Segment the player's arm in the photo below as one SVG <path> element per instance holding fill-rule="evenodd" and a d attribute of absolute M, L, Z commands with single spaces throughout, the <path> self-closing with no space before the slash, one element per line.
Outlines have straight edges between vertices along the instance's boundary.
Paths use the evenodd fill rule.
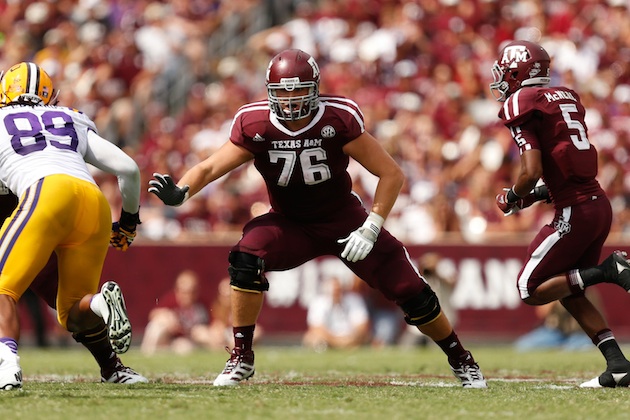
<path fill-rule="evenodd" d="M 140 197 L 140 171 L 135 161 L 118 147 L 101 137 L 92 130 L 88 130 L 87 139 L 87 148 L 84 160 L 100 169 L 117 176 L 119 188 L 122 198 L 122 206 L 121 215 L 118 221 L 113 222 L 110 238 L 110 244 L 117 250 L 126 251 L 132 243 L 136 236 L 137 225 L 141 223 L 139 215 Z"/>
<path fill-rule="evenodd" d="M 118 147 L 92 131 L 88 131 L 87 142 L 88 146 L 84 159 L 86 162 L 104 171 L 112 174 L 116 176 L 118 180 L 119 188 L 121 192 L 123 210 L 132 214 L 138 213 L 140 201 L 140 181 L 141 183 L 140 171 L 135 161 L 128 155 Z"/>
<path fill-rule="evenodd" d="M 542 176 L 542 159 L 540 150 L 534 149 L 524 151 L 521 155 L 521 159 L 520 172 L 516 181 L 512 189 L 515 194 L 520 197 L 523 197 L 530 193 L 536 185 L 539 180 Z"/>
<path fill-rule="evenodd" d="M 496 199 L 498 207 L 502 210 L 505 215 L 511 215 L 522 209 L 530 206 L 537 201 L 549 199 L 549 194 L 546 186 L 535 187 L 542 176 L 542 159 L 540 150 L 534 147 L 524 147 L 523 145 L 537 144 L 536 135 L 533 130 L 528 129 L 526 124 L 511 130 L 515 133 L 518 133 L 517 144 L 521 145 L 520 171 L 516 181 L 511 188 L 505 188 L 503 193 L 497 195 Z"/>
<path fill-rule="evenodd" d="M 373 200 L 372 212 L 386 219 L 394 205 L 400 191 L 403 185 L 405 178 L 401 168 L 372 135 L 367 132 L 363 132 L 360 136 L 345 145 L 343 151 L 363 166 L 371 173 L 379 178 Z"/>
<path fill-rule="evenodd" d="M 229 141 L 228 141 L 210 156 L 187 171 L 176 185 L 168 174 L 154 174 L 156 179 L 149 181 L 150 187 L 148 191 L 157 195 L 165 204 L 170 205 L 178 206 L 201 190 L 205 186 L 252 159 L 254 156 L 251 152 Z"/>
<path fill-rule="evenodd" d="M 373 136 L 364 131 L 360 136 L 345 145 L 343 151 L 358 162 L 371 173 L 379 178 L 374 197 L 372 209 L 363 225 L 338 242 L 346 245 L 340 255 L 349 261 L 354 262 L 364 259 L 372 249 L 386 218 L 390 212 L 404 183 L 404 174 L 398 165 Z"/>

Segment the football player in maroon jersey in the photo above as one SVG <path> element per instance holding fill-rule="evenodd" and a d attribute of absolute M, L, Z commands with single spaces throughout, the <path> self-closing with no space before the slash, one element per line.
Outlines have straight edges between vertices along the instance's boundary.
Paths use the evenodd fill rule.
<path fill-rule="evenodd" d="M 550 56 L 540 45 L 526 41 L 513 41 L 504 47 L 492 69 L 494 80 L 489 87 L 497 99 L 504 103 L 498 115 L 510 131 L 521 155 L 520 172 L 514 185 L 496 196 L 497 206 L 508 216 L 540 200 L 550 200 L 556 209 L 553 221 L 541 229 L 528 248 L 526 261 L 518 276 L 517 285 L 522 300 L 528 305 L 541 305 L 557 300 L 569 311 L 603 354 L 607 363 L 607 370 L 598 377 L 583 383 L 581 387 L 603 387 L 628 386 L 630 382 L 630 363 L 623 354 L 603 316 L 585 296 L 584 288 L 604 282 L 617 284 L 630 291 L 630 268 L 625 251 L 616 251 L 598 265 L 604 243 L 611 227 L 612 213 L 610 202 L 597 180 L 597 150 L 588 140 L 584 108 L 577 93 L 567 87 L 550 87 Z M 541 178 L 545 184 L 536 186 Z"/>
<path fill-rule="evenodd" d="M 411 261 L 405 247 L 382 227 L 404 182 L 404 176 L 400 168 L 373 136 L 366 131 L 363 115 L 356 103 L 346 97 L 319 94 L 319 69 L 314 57 L 300 50 L 290 49 L 281 52 L 270 61 L 266 75 L 268 100 L 242 105 L 233 119 L 229 140 L 215 153 L 189 170 L 176 184 L 169 175 L 155 174 L 149 189 L 166 204 L 177 206 L 219 177 L 251 160 L 265 180 L 272 209 L 247 223 L 240 241 L 232 248 L 228 259 L 232 290 L 232 315 L 235 344 L 224 370 L 214 381 L 215 386 L 235 385 L 254 374 L 253 333 L 268 285 L 264 272 L 290 269 L 322 255 L 337 255 L 353 272 L 402 308 L 406 320 L 435 341 L 447 355 L 450 366 L 464 387 L 485 388 L 486 382 L 473 357 L 462 345 L 446 316 L 442 313 L 438 299 Z M 346 169 L 351 157 L 379 178 L 371 211 L 367 212 L 359 199 L 351 190 L 351 179 Z"/>
<path fill-rule="evenodd" d="M 100 368 L 102 382 L 121 383 L 131 384 L 135 383 L 148 382 L 148 379 L 123 364 L 118 356 L 114 351 L 106 333 L 107 326 L 103 320 L 101 325 L 88 332 L 73 334 L 73 338 L 87 348 L 97 362 Z M 58 285 L 57 255 L 53 253 L 47 264 L 35 278 L 29 288 L 38 296 L 45 301 L 50 308 L 56 309 L 56 300 Z M 6 186 L 0 184 L 0 222 L 9 217 L 17 205 L 18 201 L 17 197 L 9 191 Z"/>

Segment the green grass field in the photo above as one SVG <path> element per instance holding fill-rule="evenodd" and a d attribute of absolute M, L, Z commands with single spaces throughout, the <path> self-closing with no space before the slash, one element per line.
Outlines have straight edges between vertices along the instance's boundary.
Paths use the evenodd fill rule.
<path fill-rule="evenodd" d="M 149 377 L 150 384 L 126 385 L 100 384 L 96 365 L 88 352 L 79 347 L 49 350 L 24 348 L 20 351 L 24 382 L 23 390 L 0 392 L 0 419 L 294 419 L 608 419 L 628 419 L 630 389 L 579 389 L 579 383 L 598 375 L 605 368 L 603 359 L 597 350 L 573 353 L 554 351 L 519 354 L 507 347 L 471 347 L 488 380 L 489 390 L 463 389 L 451 374 L 444 355 L 434 345 L 427 348 L 362 349 L 351 351 L 330 351 L 317 353 L 297 347 L 257 347 L 256 352 L 257 373 L 251 381 L 234 388 L 217 388 L 210 384 L 222 368 L 228 355 L 224 352 L 198 352 L 188 356 L 168 354 L 146 357 L 133 348 L 123 356 L 123 362 Z"/>

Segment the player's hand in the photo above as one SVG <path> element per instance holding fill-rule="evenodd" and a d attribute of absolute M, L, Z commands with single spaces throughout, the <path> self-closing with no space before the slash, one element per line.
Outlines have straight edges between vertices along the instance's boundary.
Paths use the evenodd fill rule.
<path fill-rule="evenodd" d="M 338 243 L 345 244 L 344 250 L 342 251 L 341 256 L 350 262 L 355 262 L 359 260 L 363 260 L 369 253 L 372 249 L 375 243 L 384 221 L 382 217 L 376 213 L 372 212 L 361 227 L 350 233 L 350 235 L 345 238 L 338 240 Z"/>
<path fill-rule="evenodd" d="M 496 199 L 496 203 L 498 207 L 504 214 L 506 216 L 516 213 L 521 209 L 516 206 L 517 201 L 509 202 L 507 196 L 508 192 L 512 190 L 508 188 L 504 188 L 502 193 L 498 194 L 495 199 Z"/>
<path fill-rule="evenodd" d="M 164 174 L 154 173 L 153 175 L 156 179 L 149 181 L 150 187 L 147 191 L 155 194 L 158 197 L 166 204 L 172 206 L 180 206 L 188 197 L 189 186 L 187 185 L 181 188 L 176 185 L 168 174 Z"/>
<path fill-rule="evenodd" d="M 110 243 L 116 250 L 126 251 L 132 243 L 136 236 L 136 231 L 137 225 L 141 223 L 139 217 L 139 213 L 132 214 L 127 212 L 123 209 L 121 213 L 120 221 L 112 223 L 112 231 L 110 237 Z"/>
<path fill-rule="evenodd" d="M 546 202 L 550 202 L 550 197 L 546 185 L 542 185 L 534 188 L 530 193 L 523 197 L 519 197 L 514 194 L 512 189 L 508 188 L 504 188 L 503 193 L 496 195 L 496 202 L 498 207 L 504 214 L 504 216 L 508 216 L 514 214 L 523 209 L 529 207 L 538 201 L 546 200 Z M 510 195 L 511 200 L 508 200 L 508 195 Z M 508 193 L 512 190 L 512 194 Z M 517 200 L 513 200 L 515 196 Z"/>

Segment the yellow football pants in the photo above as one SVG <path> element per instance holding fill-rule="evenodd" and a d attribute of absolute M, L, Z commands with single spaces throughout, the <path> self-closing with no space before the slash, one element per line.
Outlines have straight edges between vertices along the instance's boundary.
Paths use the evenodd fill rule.
<path fill-rule="evenodd" d="M 108 250 L 111 227 L 111 210 L 108 202 L 98 187 L 92 183 L 67 175 L 59 174 L 45 177 L 27 189 L 10 218 L 5 221 L 0 230 L 0 294 L 9 295 L 17 302 L 47 262 L 53 252 L 57 252 L 59 272 L 57 299 L 57 314 L 59 322 L 65 329 L 70 308 L 85 295 L 97 292 L 103 265 Z"/>

